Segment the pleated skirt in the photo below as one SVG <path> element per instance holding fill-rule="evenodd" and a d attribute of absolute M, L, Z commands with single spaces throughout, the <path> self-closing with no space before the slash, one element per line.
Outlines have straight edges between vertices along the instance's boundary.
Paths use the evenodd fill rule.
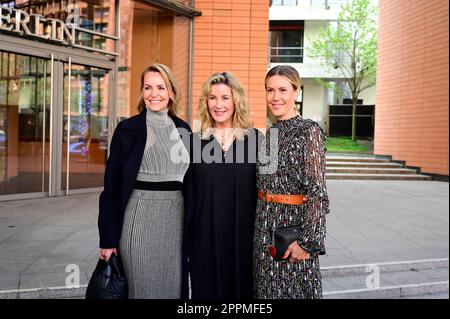
<path fill-rule="evenodd" d="M 122 236 L 120 242 L 120 253 L 128 282 L 129 294 L 129 299 L 177 299 L 181 297 L 181 266 L 183 218 L 183 196 L 181 191 L 150 191 L 134 189 L 126 208 Z"/>

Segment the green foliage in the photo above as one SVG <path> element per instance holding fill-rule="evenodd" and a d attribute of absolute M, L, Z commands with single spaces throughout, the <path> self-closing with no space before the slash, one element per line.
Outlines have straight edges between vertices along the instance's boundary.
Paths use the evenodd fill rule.
<path fill-rule="evenodd" d="M 352 137 L 328 137 L 326 141 L 326 145 L 325 146 L 327 150 L 327 152 L 353 152 L 351 153 L 357 152 L 366 153 L 370 150 L 367 146 L 358 144 L 357 142 L 352 141 Z"/>
<path fill-rule="evenodd" d="M 351 0 L 343 5 L 336 24 L 329 24 L 327 28 L 321 28 L 307 51 L 308 55 L 318 60 L 331 71 L 330 77 L 334 77 L 331 74 L 338 70 L 350 89 L 353 103 L 352 112 L 352 140 L 356 141 L 356 102 L 360 93 L 364 90 L 374 85 L 376 80 L 377 38 L 377 9 L 372 4 L 372 0 Z M 319 80 L 319 84 L 329 87 L 325 80 Z"/>
<path fill-rule="evenodd" d="M 351 0 L 347 4 L 343 5 L 339 15 L 338 21 L 336 25 L 330 24 L 326 29 L 321 28 L 308 51 L 309 56 L 320 60 L 324 66 L 328 67 L 330 71 L 338 69 L 351 89 L 354 99 L 363 90 L 374 85 L 376 76 L 377 38 L 377 9 L 371 4 L 371 0 Z"/>

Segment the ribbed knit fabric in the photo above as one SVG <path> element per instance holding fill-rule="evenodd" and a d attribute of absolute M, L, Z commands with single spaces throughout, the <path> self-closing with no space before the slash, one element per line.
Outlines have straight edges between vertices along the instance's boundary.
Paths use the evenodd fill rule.
<path fill-rule="evenodd" d="M 143 157 L 137 178 L 140 181 L 158 182 L 167 181 L 177 181 L 182 182 L 189 165 L 189 155 L 184 145 L 172 119 L 168 116 L 167 112 L 154 112 L 147 110 L 147 140 Z"/>
<path fill-rule="evenodd" d="M 181 295 L 181 263 L 182 245 L 183 197 L 181 191 L 156 191 L 134 190 L 131 196 L 126 209 L 122 235 L 120 242 L 120 252 L 128 282 L 129 294 L 129 299 L 179 299 Z"/>
<path fill-rule="evenodd" d="M 120 251 L 128 284 L 130 299 L 180 299 L 181 291 L 183 215 L 184 209 L 182 192 L 178 190 L 168 191 L 159 191 L 134 189 L 126 207 L 120 245 Z M 182 182 L 189 165 L 189 156 L 186 150 L 174 123 L 166 112 L 153 112 L 147 109 L 147 140 L 143 157 L 137 178 L 138 181 L 151 182 L 164 182 L 177 181 Z"/>

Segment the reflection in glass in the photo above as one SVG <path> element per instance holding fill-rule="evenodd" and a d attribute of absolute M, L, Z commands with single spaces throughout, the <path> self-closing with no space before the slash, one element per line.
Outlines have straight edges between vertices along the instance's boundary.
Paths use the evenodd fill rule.
<path fill-rule="evenodd" d="M 108 138 L 107 132 L 108 126 L 108 75 L 106 70 L 96 68 L 88 66 L 72 65 L 71 69 L 70 90 L 70 114 L 68 110 L 69 82 L 68 76 L 69 72 L 69 64 L 64 64 L 64 88 L 62 154 L 62 182 L 61 189 L 65 191 L 67 184 L 67 163 L 69 163 L 69 189 L 75 189 L 95 187 L 101 187 L 103 183 L 103 175 L 107 158 Z M 68 131 L 69 129 L 69 158 L 67 153 Z M 70 126 L 68 120 L 70 117 Z"/>
<path fill-rule="evenodd" d="M 48 191 L 49 120 L 50 116 L 49 104 L 50 98 L 50 62 L 44 59 L 0 51 L 0 195 Z"/>
<path fill-rule="evenodd" d="M 46 19 L 56 19 L 62 21 L 68 25 L 74 25 L 81 28 L 113 36 L 116 36 L 115 23 L 115 0 L 63 0 L 41 1 L 18 0 L 18 1 L 9 1 L 10 7 L 22 10 L 30 14 L 32 13 L 41 15 Z M 76 44 L 112 52 L 116 50 L 114 40 L 104 38 L 104 37 L 88 33 L 76 32 Z M 45 28 L 51 28 L 49 23 Z M 2 6 L 6 5 L 3 2 Z"/>

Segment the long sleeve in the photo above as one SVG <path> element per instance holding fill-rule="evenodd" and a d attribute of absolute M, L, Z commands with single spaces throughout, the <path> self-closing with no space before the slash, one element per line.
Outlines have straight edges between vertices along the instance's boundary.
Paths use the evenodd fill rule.
<path fill-rule="evenodd" d="M 315 122 L 308 129 L 304 151 L 304 173 L 306 176 L 307 201 L 304 205 L 304 216 L 301 233 L 298 242 L 301 247 L 310 253 L 316 253 L 325 254 L 325 249 L 324 241 L 326 234 L 326 216 L 329 212 L 329 203 L 326 186 L 325 169 L 325 150 L 324 145 L 325 137 L 320 128 Z"/>
<path fill-rule="evenodd" d="M 120 122 L 113 134 L 110 149 L 110 154 L 107 163 L 104 179 L 104 189 L 100 195 L 99 204 L 99 212 L 98 223 L 100 239 L 100 248 L 117 248 L 119 244 L 119 218 L 121 207 L 122 181 L 122 173 L 123 151 L 121 146 L 119 136 Z"/>

